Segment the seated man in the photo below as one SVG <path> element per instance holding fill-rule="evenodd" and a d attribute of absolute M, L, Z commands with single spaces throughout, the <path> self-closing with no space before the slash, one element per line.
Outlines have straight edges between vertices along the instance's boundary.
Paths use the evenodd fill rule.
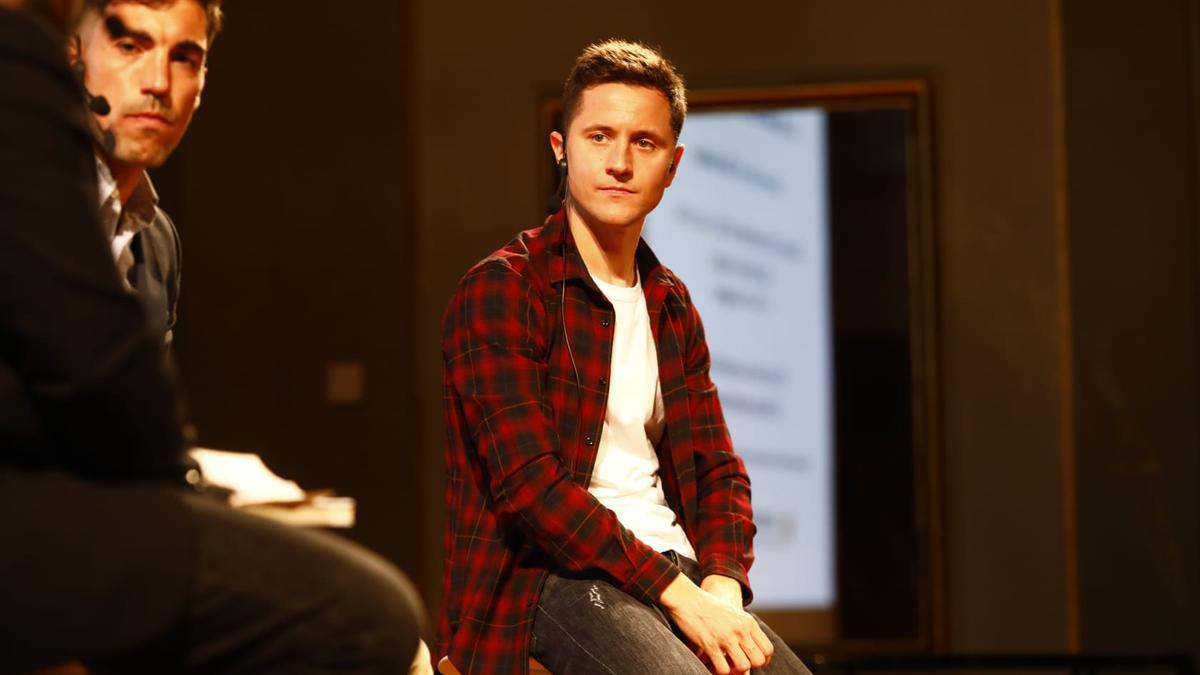
<path fill-rule="evenodd" d="M 162 166 L 182 140 L 198 107 L 207 77 L 209 54 L 222 25 L 221 0 L 178 0 L 171 2 L 136 0 L 86 0 L 78 31 L 66 41 L 69 60 L 91 102 L 89 111 L 96 133 L 94 144 L 100 221 L 124 285 L 138 292 L 153 326 L 170 343 L 177 316 L 181 262 L 179 235 L 173 222 L 158 205 L 158 196 L 146 170 Z"/>
<path fill-rule="evenodd" d="M 0 289 L 0 592 L 0 673 L 20 672 L 75 659 L 98 671 L 174 673 L 405 673 L 416 649 L 421 610 L 412 587 L 402 575 L 374 555 L 333 537 L 292 529 L 240 513 L 192 492 L 186 483 L 178 399 L 164 371 L 161 333 L 151 328 L 140 302 L 124 288 L 96 213 L 97 183 L 92 143 L 78 87 L 63 55 L 64 30 L 74 30 L 66 14 L 78 9 L 71 0 L 0 0 Z"/>
<path fill-rule="evenodd" d="M 444 598 L 439 625 L 440 650 L 463 673 L 524 672 L 530 655 L 555 673 L 775 673 L 808 673 L 806 667 L 769 628 L 743 609 L 752 596 L 746 574 L 753 557 L 749 480 L 727 432 L 709 369 L 709 356 L 701 323 L 684 285 L 640 240 L 643 225 L 679 169 L 684 150 L 677 143 L 687 107 L 682 79 L 661 54 L 638 43 L 611 41 L 590 46 L 580 55 L 564 86 L 562 131 L 549 137 L 567 186 L 562 208 L 541 227 L 524 233 L 466 272 L 446 312 L 443 329 L 448 520 Z"/>

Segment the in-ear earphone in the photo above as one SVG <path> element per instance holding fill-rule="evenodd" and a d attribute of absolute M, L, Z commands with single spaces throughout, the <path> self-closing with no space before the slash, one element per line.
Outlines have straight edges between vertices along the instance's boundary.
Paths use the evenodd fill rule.
<path fill-rule="evenodd" d="M 556 165 L 558 177 L 558 185 L 554 194 L 547 205 L 547 212 L 552 214 L 562 208 L 567 192 L 567 173 L 568 171 L 565 139 L 561 147 L 561 156 Z"/>

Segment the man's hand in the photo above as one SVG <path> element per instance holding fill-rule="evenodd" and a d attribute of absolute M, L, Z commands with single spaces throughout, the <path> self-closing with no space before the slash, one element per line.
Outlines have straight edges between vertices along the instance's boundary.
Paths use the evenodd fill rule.
<path fill-rule="evenodd" d="M 713 671 L 719 675 L 742 674 L 768 664 L 774 648 L 753 617 L 741 608 L 739 587 L 736 605 L 697 586 L 680 573 L 663 592 L 658 601 L 684 634 L 698 649 L 701 656 L 707 658 Z M 715 587 L 723 587 L 723 582 L 715 581 Z M 709 583 L 710 576 L 701 583 Z"/>
<path fill-rule="evenodd" d="M 700 588 L 721 600 L 725 601 L 736 609 L 743 609 L 743 595 L 740 583 L 734 579 L 720 575 L 713 574 L 707 576 L 702 580 Z"/>

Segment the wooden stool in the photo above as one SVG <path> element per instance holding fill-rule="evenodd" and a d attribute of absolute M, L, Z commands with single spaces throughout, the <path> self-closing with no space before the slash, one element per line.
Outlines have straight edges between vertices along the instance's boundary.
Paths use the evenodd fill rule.
<path fill-rule="evenodd" d="M 460 671 L 449 661 L 448 657 L 442 657 L 438 663 L 437 670 L 442 675 L 461 675 Z M 534 659 L 530 657 L 529 662 L 529 669 L 530 675 L 552 675 L 547 669 Z"/>

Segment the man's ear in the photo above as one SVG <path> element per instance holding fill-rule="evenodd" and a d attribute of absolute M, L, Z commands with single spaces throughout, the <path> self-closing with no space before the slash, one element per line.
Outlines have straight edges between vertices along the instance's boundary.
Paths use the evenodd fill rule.
<path fill-rule="evenodd" d="M 561 163 L 565 158 L 565 141 L 561 133 L 557 131 L 554 131 L 549 134 L 550 145 L 555 156 L 556 163 Z"/>
<path fill-rule="evenodd" d="M 678 173 L 679 166 L 685 149 L 684 145 L 681 144 L 676 146 L 671 164 L 668 169 L 668 176 L 665 186 L 669 187 Z"/>
<path fill-rule="evenodd" d="M 195 108 L 199 108 L 201 104 L 203 91 L 206 83 L 207 75 L 207 67 L 206 65 L 201 68 L 197 93 L 195 99 Z"/>
<path fill-rule="evenodd" d="M 72 67 L 76 67 L 82 63 L 82 56 L 81 39 L 78 33 L 68 37 L 66 43 L 66 53 L 67 59 Z"/>
<path fill-rule="evenodd" d="M 84 63 L 84 56 L 85 48 L 82 42 L 82 36 L 87 34 L 91 38 L 95 37 L 94 33 L 97 29 L 97 23 L 100 18 L 97 12 L 88 8 L 82 8 L 80 12 L 72 33 L 68 34 L 66 42 L 66 54 L 69 63 L 77 69 Z"/>

